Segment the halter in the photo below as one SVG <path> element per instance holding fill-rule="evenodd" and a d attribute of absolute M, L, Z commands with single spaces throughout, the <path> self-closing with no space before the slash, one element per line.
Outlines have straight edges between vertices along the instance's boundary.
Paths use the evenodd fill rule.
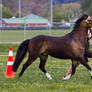
<path fill-rule="evenodd" d="M 92 30 L 90 29 L 88 29 L 88 39 L 91 39 L 92 35 L 90 31 Z"/>
<path fill-rule="evenodd" d="M 88 17 L 85 21 L 87 22 L 85 23 L 92 24 L 92 17 L 88 16 Z"/>

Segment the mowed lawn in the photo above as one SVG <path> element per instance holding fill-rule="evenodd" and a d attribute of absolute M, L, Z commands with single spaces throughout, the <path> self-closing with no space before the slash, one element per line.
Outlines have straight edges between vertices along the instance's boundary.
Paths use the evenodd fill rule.
<path fill-rule="evenodd" d="M 43 35 L 41 34 L 48 35 L 61 36 L 62 36 L 67 33 L 71 31 L 69 30 L 28 30 L 24 33 L 24 31 L 22 30 L 4 30 L 0 31 L 0 43 L 3 42 L 20 42 L 24 40 L 24 35 L 25 33 L 25 39 L 28 39 L 38 35 Z"/>
<path fill-rule="evenodd" d="M 64 81 L 60 79 L 65 75 L 66 72 L 69 68 L 71 64 L 71 61 L 69 60 L 62 60 L 54 58 L 53 58 L 49 56 L 48 60 L 46 64 L 46 69 L 51 75 L 53 79 L 54 80 L 48 80 L 44 74 L 41 71 L 38 66 L 39 66 L 40 60 L 39 62 L 39 58 L 31 65 L 30 65 L 24 73 L 24 75 L 20 78 L 18 78 L 19 73 L 21 70 L 22 66 L 25 62 L 27 59 L 28 53 L 27 55 L 20 66 L 18 70 L 15 74 L 15 77 L 11 79 L 9 79 L 5 78 L 6 66 L 7 66 L 8 56 L 4 56 L 4 55 L 8 55 L 9 47 L 12 46 L 13 48 L 14 56 L 14 60 L 15 58 L 16 51 L 19 45 L 20 44 L 0 44 L 0 92 L 92 92 L 92 79 L 91 79 L 89 71 L 83 66 L 81 64 L 77 69 L 76 73 L 71 79 Z M 27 38 L 30 38 L 36 35 L 41 34 L 48 34 L 48 31 L 32 31 L 28 31 L 27 36 Z M 63 35 L 69 32 L 70 31 L 66 30 L 61 32 L 60 30 L 54 31 L 53 29 L 52 35 L 57 36 Z M 10 34 L 9 34 L 5 31 L 7 35 L 7 42 L 8 40 L 9 42 L 10 37 L 9 39 Z M 23 39 L 18 40 L 16 35 L 16 39 L 14 40 L 15 42 L 17 38 L 17 41 L 22 41 Z M 92 67 L 92 60 L 90 60 L 91 62 L 89 62 L 90 66 Z M 0 32 L 0 38 L 3 37 Z M 17 34 L 22 33 L 23 33 L 23 31 L 22 31 Z M 17 32 L 19 31 L 15 31 L 15 35 Z M 3 34 L 5 35 L 6 34 L 2 32 L 2 34 Z M 11 33 L 13 32 L 9 31 L 7 32 L 11 32 Z M 6 40 L 5 38 L 1 38 L 4 39 Z M 91 50 L 92 48 L 92 47 L 90 48 Z"/>

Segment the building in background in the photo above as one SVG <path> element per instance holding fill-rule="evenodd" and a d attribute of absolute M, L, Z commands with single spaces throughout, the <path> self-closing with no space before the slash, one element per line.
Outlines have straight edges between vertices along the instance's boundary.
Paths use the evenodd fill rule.
<path fill-rule="evenodd" d="M 25 16 L 22 18 L 15 18 L 15 17 L 7 19 L 8 18 L 3 18 L 3 27 L 20 27 L 24 25 L 25 23 L 27 26 L 28 27 L 47 27 L 49 23 L 50 22 L 46 19 L 42 17 L 38 16 L 34 14 L 29 14 L 31 15 Z"/>

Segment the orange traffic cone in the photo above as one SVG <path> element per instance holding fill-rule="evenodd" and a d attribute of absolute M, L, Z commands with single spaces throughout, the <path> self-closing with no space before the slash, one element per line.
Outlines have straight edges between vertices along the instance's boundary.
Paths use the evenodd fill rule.
<path fill-rule="evenodd" d="M 5 77 L 7 78 L 11 78 L 14 77 L 14 72 L 12 71 L 13 63 L 13 54 L 12 47 L 10 47 L 9 53 L 7 66 L 6 73 Z"/>

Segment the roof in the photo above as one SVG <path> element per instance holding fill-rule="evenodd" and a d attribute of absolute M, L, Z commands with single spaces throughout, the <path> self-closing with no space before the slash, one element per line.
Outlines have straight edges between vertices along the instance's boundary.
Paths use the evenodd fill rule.
<path fill-rule="evenodd" d="M 25 24 L 34 23 L 47 23 L 48 24 L 49 23 L 48 20 L 42 17 L 38 16 L 34 14 L 29 14 L 31 15 L 25 16 L 22 18 L 8 18 L 10 19 L 5 18 L 3 19 L 5 22 L 10 24 L 11 23 L 12 23 L 15 24 L 13 23 L 18 24 L 22 24 L 27 23 Z"/>
<path fill-rule="evenodd" d="M 21 18 L 12 18 L 6 19 L 8 18 L 3 18 L 3 22 L 4 21 L 9 24 L 13 23 L 14 24 L 18 24 L 16 23 L 20 24 L 23 24 L 24 22 L 25 21 Z"/>

